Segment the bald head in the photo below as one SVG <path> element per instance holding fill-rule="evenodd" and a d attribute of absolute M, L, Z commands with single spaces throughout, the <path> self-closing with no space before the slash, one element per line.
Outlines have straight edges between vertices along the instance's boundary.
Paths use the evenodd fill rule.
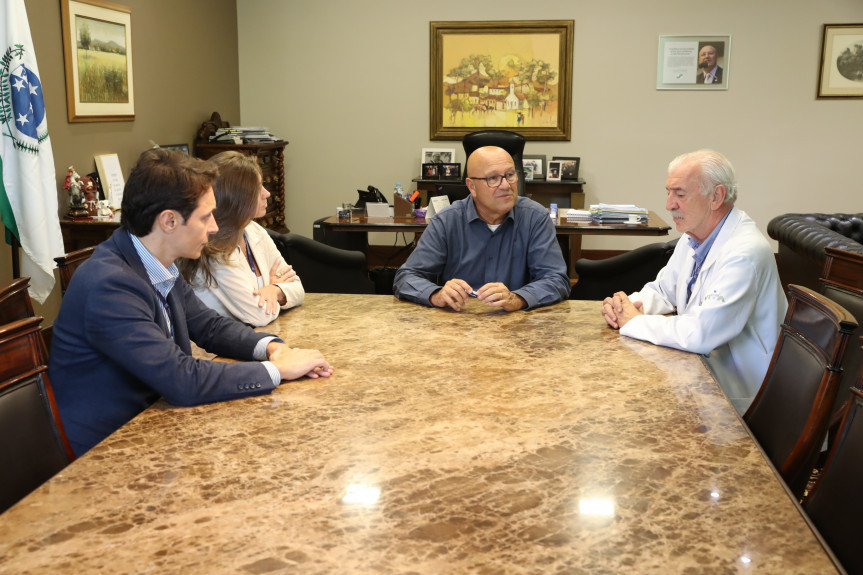
<path fill-rule="evenodd" d="M 509 153 L 505 150 L 499 147 L 493 146 L 485 146 L 477 149 L 468 157 L 465 170 L 467 177 L 485 177 L 484 171 L 486 166 L 490 163 L 509 163 L 510 167 L 514 167 L 514 163 Z"/>

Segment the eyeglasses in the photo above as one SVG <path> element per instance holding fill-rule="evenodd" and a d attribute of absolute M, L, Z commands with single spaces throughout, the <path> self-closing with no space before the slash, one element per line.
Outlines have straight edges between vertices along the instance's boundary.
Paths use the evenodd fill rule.
<path fill-rule="evenodd" d="M 518 176 L 516 172 L 508 172 L 502 176 L 500 175 L 495 175 L 484 178 L 468 177 L 469 179 L 476 180 L 481 180 L 485 181 L 486 185 L 491 188 L 496 188 L 501 185 L 504 178 L 506 179 L 508 183 L 513 184 L 518 181 Z"/>

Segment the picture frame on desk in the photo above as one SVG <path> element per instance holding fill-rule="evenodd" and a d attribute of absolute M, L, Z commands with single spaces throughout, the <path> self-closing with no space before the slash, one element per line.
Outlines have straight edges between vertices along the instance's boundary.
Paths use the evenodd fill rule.
<path fill-rule="evenodd" d="M 180 144 L 159 145 L 160 148 L 169 149 L 175 149 L 183 152 L 188 155 L 190 155 L 189 145 L 185 143 Z"/>
<path fill-rule="evenodd" d="M 101 0 L 61 0 L 63 47 L 64 51 L 67 105 L 67 116 L 70 123 L 87 122 L 131 121 L 135 119 L 135 109 L 131 31 L 131 8 Z"/>
<path fill-rule="evenodd" d="M 560 160 L 552 160 L 548 162 L 548 172 L 545 180 L 552 182 L 557 182 L 561 181 L 562 161 Z"/>
<path fill-rule="evenodd" d="M 436 163 L 422 163 L 422 179 L 430 180 L 434 180 L 439 179 L 439 168 L 440 164 Z"/>
<path fill-rule="evenodd" d="M 533 179 L 542 179 L 545 177 L 546 157 L 545 155 L 528 155 L 524 154 L 522 158 L 523 167 L 531 166 L 533 171 Z"/>
<path fill-rule="evenodd" d="M 455 148 L 422 148 L 422 163 L 451 163 L 455 161 L 455 155 L 456 153 Z"/>
<path fill-rule="evenodd" d="M 439 178 L 442 180 L 461 180 L 461 167 L 460 163 L 440 163 Z"/>
<path fill-rule="evenodd" d="M 523 165 L 524 176 L 525 182 L 532 182 L 534 179 L 534 168 L 532 164 L 528 163 Z"/>
<path fill-rule="evenodd" d="M 580 164 L 580 157 L 566 157 L 554 156 L 552 160 L 557 160 L 561 161 L 561 180 L 573 181 L 577 181 Z"/>

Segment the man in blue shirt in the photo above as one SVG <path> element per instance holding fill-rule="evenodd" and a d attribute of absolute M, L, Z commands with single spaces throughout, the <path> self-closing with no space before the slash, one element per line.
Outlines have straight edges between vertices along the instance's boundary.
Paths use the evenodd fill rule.
<path fill-rule="evenodd" d="M 517 195 L 516 184 L 519 179 L 510 153 L 498 147 L 483 147 L 473 152 L 466 162 L 466 183 L 471 195 L 453 204 L 434 216 L 420 239 L 417 247 L 394 277 L 394 293 L 399 298 L 430 306 L 451 308 L 458 311 L 471 296 L 491 306 L 510 311 L 533 308 L 558 302 L 568 297 L 571 285 L 552 222 L 546 209 L 532 200 Z"/>
<path fill-rule="evenodd" d="M 217 313 L 203 304 L 178 272 L 175 258 L 198 258 L 210 235 L 219 230 L 212 215 L 216 205 L 211 183 L 217 178 L 216 166 L 174 150 L 154 149 L 143 152 L 126 183 L 122 204 L 121 228 L 101 244 L 76 272 L 63 299 L 53 331 L 49 370 L 60 415 L 74 452 L 80 456 L 161 397 L 173 405 L 187 406 L 270 393 L 281 381 L 304 377 L 329 377 L 334 371 L 318 350 L 292 349 L 274 335 L 256 332 L 249 327 Z M 190 340 L 214 354 L 247 361 L 238 363 L 203 361 L 192 356 Z"/>

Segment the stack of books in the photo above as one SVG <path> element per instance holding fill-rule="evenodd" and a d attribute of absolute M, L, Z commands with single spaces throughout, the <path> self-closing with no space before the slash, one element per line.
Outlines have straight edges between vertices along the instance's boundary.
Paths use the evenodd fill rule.
<path fill-rule="evenodd" d="M 576 209 L 568 209 L 566 213 L 566 221 L 575 223 L 576 222 L 587 222 L 591 221 L 591 214 L 590 210 Z"/>
<path fill-rule="evenodd" d="M 276 142 L 279 138 L 270 133 L 266 127 L 244 127 L 240 126 L 236 127 L 221 128 L 217 129 L 215 133 L 209 137 L 209 142 L 217 142 L 234 143 L 236 144 L 245 143 Z"/>
<path fill-rule="evenodd" d="M 644 208 L 640 208 L 634 205 L 608 204 L 602 204 L 595 205 L 591 205 L 590 209 L 591 219 L 596 222 L 601 223 L 621 223 L 646 222 L 648 218 L 648 210 Z"/>

